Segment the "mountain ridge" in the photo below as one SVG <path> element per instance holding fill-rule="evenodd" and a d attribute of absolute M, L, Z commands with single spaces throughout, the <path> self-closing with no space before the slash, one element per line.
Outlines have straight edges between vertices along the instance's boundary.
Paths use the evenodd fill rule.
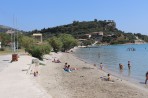
<path fill-rule="evenodd" d="M 45 40 L 46 39 L 47 39 L 53 36 L 56 36 L 63 33 L 70 34 L 74 36 L 75 38 L 79 39 L 83 38 L 87 39 L 86 34 L 91 34 L 93 32 L 103 32 L 103 36 L 102 41 L 105 42 L 114 44 L 119 43 L 119 44 L 126 43 L 134 43 L 135 39 L 136 39 L 135 36 L 138 36 L 140 40 L 141 39 L 147 42 L 148 42 L 148 37 L 147 35 L 143 35 L 140 33 L 136 33 L 126 32 L 119 30 L 116 26 L 116 22 L 113 20 L 99 20 L 95 19 L 92 21 L 80 21 L 82 22 L 77 21 L 73 21 L 72 23 L 64 25 L 56 26 L 54 27 L 44 28 L 40 30 L 34 30 L 29 32 L 30 34 L 37 33 L 42 33 Z"/>

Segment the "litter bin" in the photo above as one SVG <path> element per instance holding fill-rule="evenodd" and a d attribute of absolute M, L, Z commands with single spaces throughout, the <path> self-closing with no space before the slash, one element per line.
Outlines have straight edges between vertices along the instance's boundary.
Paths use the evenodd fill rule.
<path fill-rule="evenodd" d="M 18 54 L 12 54 L 12 61 L 18 61 Z"/>

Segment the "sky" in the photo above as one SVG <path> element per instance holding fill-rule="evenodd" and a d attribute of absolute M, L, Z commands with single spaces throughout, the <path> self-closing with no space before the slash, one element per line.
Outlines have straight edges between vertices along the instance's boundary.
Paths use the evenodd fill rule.
<path fill-rule="evenodd" d="M 93 21 L 94 19 L 101 20 L 114 20 L 118 29 L 126 32 L 139 33 L 146 35 L 148 35 L 148 0 L 0 0 L 0 24 L 3 25 L 12 27 L 16 28 L 20 30 L 29 31 L 37 29 L 39 30 L 45 28 L 69 24 L 76 20 L 77 21 Z"/>

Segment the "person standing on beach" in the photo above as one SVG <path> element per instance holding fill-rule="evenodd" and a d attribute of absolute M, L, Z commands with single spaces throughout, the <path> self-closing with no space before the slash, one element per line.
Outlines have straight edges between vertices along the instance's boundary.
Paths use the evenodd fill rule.
<path fill-rule="evenodd" d="M 100 62 L 100 68 L 102 71 L 103 66 L 102 62 L 101 64 Z"/>
<path fill-rule="evenodd" d="M 128 61 L 128 68 L 130 71 L 131 66 L 130 61 Z"/>
<path fill-rule="evenodd" d="M 145 84 L 147 84 L 148 76 L 148 70 L 146 73 L 146 77 Z"/>

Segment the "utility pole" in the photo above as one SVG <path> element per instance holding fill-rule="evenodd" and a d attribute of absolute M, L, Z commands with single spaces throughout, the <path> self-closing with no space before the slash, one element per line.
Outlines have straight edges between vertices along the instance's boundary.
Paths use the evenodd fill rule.
<path fill-rule="evenodd" d="M 16 51 L 18 54 L 18 31 L 17 30 L 18 30 L 17 26 L 18 28 L 17 21 L 17 17 L 16 20 L 16 29 L 17 29 L 16 32 Z"/>
<path fill-rule="evenodd" d="M 13 51 L 15 54 L 16 49 L 15 42 L 15 33 L 14 31 L 13 38 Z M 15 25 L 14 20 L 14 15 L 13 18 L 13 25 Z"/>
<path fill-rule="evenodd" d="M 13 52 L 12 57 L 12 63 L 14 61 L 18 61 L 18 54 L 16 52 L 16 40 L 18 40 L 18 36 L 16 37 L 15 37 L 17 33 L 15 28 L 14 31 L 14 32 L 12 36 L 11 37 L 12 41 L 13 39 L 13 50 L 12 48 Z M 13 16 L 13 21 L 13 25 L 16 25 L 16 23 L 14 23 L 15 22 L 17 21 L 14 21 L 14 14 Z M 17 50 L 18 48 L 18 41 L 17 43 Z"/>

